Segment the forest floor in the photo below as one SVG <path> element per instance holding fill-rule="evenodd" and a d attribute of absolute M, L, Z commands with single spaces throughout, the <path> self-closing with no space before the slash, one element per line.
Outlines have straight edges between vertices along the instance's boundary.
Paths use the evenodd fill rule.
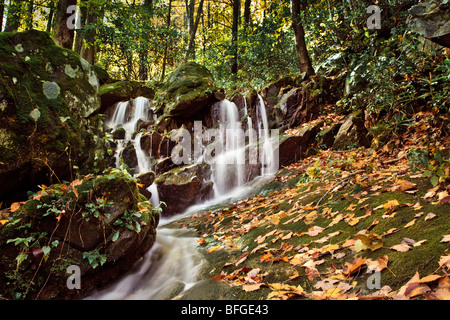
<path fill-rule="evenodd" d="M 207 262 L 200 276 L 204 280 L 201 286 L 211 299 L 426 299 L 450 299 L 450 280 L 447 274 L 450 269 L 450 188 L 443 180 L 434 187 L 423 166 L 411 171 L 416 164 L 407 151 L 424 147 L 432 152 L 437 149 L 448 150 L 450 146 L 450 137 L 439 138 L 439 129 L 428 125 L 431 114 L 416 114 L 414 124 L 378 152 L 363 148 L 345 151 L 325 150 L 280 170 L 272 180 L 263 186 L 259 194 L 212 211 L 200 212 L 172 223 L 169 227 L 194 229 L 199 238 L 198 248 Z M 195 289 L 184 297 L 196 299 Z"/>

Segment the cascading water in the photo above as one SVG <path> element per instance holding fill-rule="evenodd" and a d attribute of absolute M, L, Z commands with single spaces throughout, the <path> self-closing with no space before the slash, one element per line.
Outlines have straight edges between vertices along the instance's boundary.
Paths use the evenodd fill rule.
<path fill-rule="evenodd" d="M 261 174 L 262 176 L 274 174 L 278 168 L 278 166 L 275 160 L 275 157 L 273 145 L 269 132 L 269 127 L 267 114 L 264 102 L 262 97 L 258 94 L 258 117 L 259 115 L 258 128 L 260 143 L 262 146 L 260 155 L 261 169 Z"/>
<path fill-rule="evenodd" d="M 190 288 L 197 281 L 197 274 L 203 262 L 201 257 L 197 250 L 197 238 L 188 230 L 179 230 L 167 228 L 163 228 L 164 225 L 227 199 L 232 201 L 242 198 L 251 191 L 252 187 L 249 183 L 251 179 L 246 176 L 246 172 L 251 150 L 259 145 L 260 165 L 260 176 L 264 178 L 276 172 L 277 168 L 272 165 L 275 161 L 268 161 L 274 154 L 274 150 L 270 136 L 267 115 L 263 101 L 260 96 L 257 108 L 257 119 L 253 119 L 249 116 L 246 103 L 244 112 L 247 119 L 247 133 L 242 130 L 238 109 L 235 104 L 227 100 L 221 101 L 219 133 L 221 140 L 221 149 L 215 156 L 211 164 L 212 172 L 212 179 L 216 193 L 216 197 L 203 203 L 187 208 L 185 212 L 169 219 L 162 217 L 158 228 L 156 242 L 150 251 L 136 263 L 133 269 L 113 286 L 93 295 L 88 299 L 170 299 Z M 132 138 L 140 119 L 145 120 L 148 115 L 149 103 L 145 98 L 138 98 L 133 101 L 134 113 L 130 116 L 130 106 L 127 102 L 118 104 L 109 127 L 116 129 L 122 126 L 126 131 L 125 140 L 117 144 L 122 149 L 128 143 L 133 143 L 136 153 L 138 165 L 137 174 L 152 170 L 150 155 L 143 151 L 141 145 L 142 132 L 138 133 Z M 151 203 L 155 206 L 159 205 L 157 186 L 154 184 L 147 189 L 152 193 Z M 253 128 L 253 120 L 256 120 L 257 131 Z"/>
<path fill-rule="evenodd" d="M 235 104 L 227 100 L 221 102 L 220 121 L 220 133 L 222 146 L 220 154 L 216 155 L 212 164 L 214 188 L 217 195 L 221 195 L 230 190 L 236 187 L 244 185 L 245 169 L 245 145 L 244 134 L 241 127 L 238 110 Z"/>

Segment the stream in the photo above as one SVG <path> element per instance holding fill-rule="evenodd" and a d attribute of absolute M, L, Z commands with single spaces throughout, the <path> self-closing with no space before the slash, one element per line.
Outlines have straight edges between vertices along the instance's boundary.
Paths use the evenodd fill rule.
<path fill-rule="evenodd" d="M 129 272 L 109 287 L 92 295 L 86 299 L 97 300 L 157 300 L 178 299 L 199 281 L 199 274 L 205 261 L 197 249 L 199 239 L 193 230 L 171 228 L 170 223 L 201 211 L 212 210 L 226 204 L 234 203 L 256 193 L 262 184 L 273 177 L 278 168 L 278 163 L 274 161 L 275 157 L 274 141 L 278 141 L 278 132 L 270 138 L 267 116 L 263 100 L 260 96 L 256 110 L 256 119 L 251 119 L 248 115 L 247 105 L 245 105 L 244 118 L 248 125 L 249 141 L 246 145 L 238 109 L 235 104 L 227 100 L 222 101 L 220 107 L 220 135 L 227 138 L 222 140 L 221 151 L 211 164 L 212 173 L 211 180 L 214 185 L 214 197 L 200 204 L 193 205 L 181 213 L 170 217 L 161 216 L 154 245 L 133 267 Z M 116 159 L 116 167 L 120 166 L 122 152 L 127 145 L 133 144 L 137 161 L 137 175 L 153 170 L 151 154 L 141 148 L 141 140 L 142 132 L 136 132 L 139 120 L 155 119 L 149 99 L 140 97 L 131 101 L 118 103 L 108 125 L 112 129 L 124 128 L 126 132 L 123 139 L 117 140 Z M 247 150 L 255 147 L 259 142 L 260 166 L 259 175 L 253 176 L 247 172 L 245 159 Z M 153 183 L 148 189 L 152 195 L 150 200 L 155 207 L 160 204 L 157 186 Z M 257 130 L 256 137 L 250 134 L 254 125 Z"/>
<path fill-rule="evenodd" d="M 235 189 L 223 196 L 216 197 L 201 204 L 192 206 L 183 213 L 169 218 L 161 218 L 157 231 L 156 241 L 152 248 L 136 263 L 132 269 L 114 284 L 109 287 L 90 296 L 87 300 L 159 300 L 176 299 L 200 281 L 199 274 L 205 261 L 197 249 L 198 243 L 198 238 L 194 231 L 189 229 L 175 229 L 168 227 L 170 223 L 189 216 L 195 213 L 238 201 L 254 193 L 259 187 L 271 177 L 266 176 L 257 178 L 245 185 Z"/>

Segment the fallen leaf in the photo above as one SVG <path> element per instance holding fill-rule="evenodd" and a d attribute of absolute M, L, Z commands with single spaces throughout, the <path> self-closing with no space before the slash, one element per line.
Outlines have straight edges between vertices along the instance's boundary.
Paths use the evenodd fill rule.
<path fill-rule="evenodd" d="M 4 225 L 4 224 L 8 223 L 9 220 L 5 219 L 6 220 L 0 220 L 0 224 Z"/>
<path fill-rule="evenodd" d="M 450 234 L 448 235 L 444 235 L 443 239 L 439 242 L 443 243 L 450 242 Z"/>
<path fill-rule="evenodd" d="M 408 228 L 414 225 L 416 221 L 416 219 L 414 219 L 408 223 L 404 226 L 404 228 Z"/>
<path fill-rule="evenodd" d="M 425 221 L 430 220 L 436 217 L 437 216 L 433 213 L 429 213 L 424 219 Z"/>
<path fill-rule="evenodd" d="M 450 255 L 446 256 L 441 256 L 440 261 L 439 259 L 439 264 L 441 267 L 445 267 L 444 266 L 449 269 L 450 269 Z"/>
<path fill-rule="evenodd" d="M 366 267 L 366 258 L 364 257 L 365 258 L 358 257 L 351 263 L 346 262 L 345 266 L 343 268 L 342 273 L 345 275 L 350 276 L 358 272 L 362 269 Z"/>
<path fill-rule="evenodd" d="M 427 283 L 435 281 L 443 277 L 444 276 L 438 275 L 430 275 L 428 276 L 427 276 L 423 278 L 422 278 L 417 282 L 420 283 Z"/>
<path fill-rule="evenodd" d="M 409 245 L 403 243 L 403 244 L 396 245 L 391 247 L 390 249 L 395 250 L 400 252 L 404 252 L 409 251 L 410 247 Z"/>
<path fill-rule="evenodd" d="M 208 251 L 208 253 L 210 253 L 222 248 L 223 247 L 219 245 L 219 246 L 209 248 Z"/>
<path fill-rule="evenodd" d="M 364 234 L 360 234 L 356 235 L 356 238 L 360 240 L 364 246 L 368 248 L 372 251 L 374 251 L 383 247 L 382 237 L 374 233 L 371 233 L 366 235 Z"/>
<path fill-rule="evenodd" d="M 417 184 L 411 182 L 406 180 L 399 180 L 396 185 L 397 189 L 395 190 L 404 191 L 405 191 L 413 188 L 417 186 Z"/>
<path fill-rule="evenodd" d="M 390 200 L 382 206 L 386 209 L 391 209 L 396 207 L 399 206 L 399 202 L 395 199 L 394 200 Z"/>
<path fill-rule="evenodd" d="M 242 287 L 243 290 L 247 292 L 250 292 L 258 290 L 262 287 L 260 286 L 266 285 L 263 283 L 257 283 L 255 284 L 244 284 Z"/>
<path fill-rule="evenodd" d="M 238 260 L 235 264 L 235 266 L 237 266 L 242 263 L 246 260 L 249 254 L 248 252 L 245 252 Z"/>
<path fill-rule="evenodd" d="M 308 229 L 308 230 L 307 234 L 312 237 L 316 236 L 322 232 L 325 229 L 318 226 L 314 226 L 314 227 Z"/>

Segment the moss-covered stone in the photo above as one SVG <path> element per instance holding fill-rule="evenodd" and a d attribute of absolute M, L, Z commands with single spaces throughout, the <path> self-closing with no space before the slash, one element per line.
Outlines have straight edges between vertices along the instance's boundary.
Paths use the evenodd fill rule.
<path fill-rule="evenodd" d="M 103 130 L 97 119 L 93 119 L 100 106 L 98 91 L 98 80 L 91 65 L 72 51 L 56 46 L 47 33 L 33 30 L 17 33 L 4 33 L 0 35 L 0 100 L 1 104 L 0 121 L 0 132 L 2 136 L 2 152 L 0 152 L 0 195 L 0 201 L 8 202 L 10 197 L 20 191 L 32 190 L 37 183 L 49 183 L 47 175 L 51 172 L 60 179 L 69 179 L 73 164 L 81 169 L 94 166 L 95 162 L 100 163 L 103 155 L 97 152 L 98 148 L 102 149 L 101 142 L 94 139 L 94 134 L 101 136 Z"/>
<path fill-rule="evenodd" d="M 204 108 L 214 100 L 214 93 L 217 89 L 212 74 L 204 67 L 194 62 L 188 62 L 180 66 L 169 76 L 158 94 L 158 100 L 163 109 L 165 115 L 173 117 L 177 117 L 185 119 L 189 119 L 198 118 L 202 113 Z"/>
<path fill-rule="evenodd" d="M 154 208 L 150 202 L 140 196 L 136 179 L 119 170 L 110 170 L 98 176 L 87 176 L 68 185 L 53 185 L 43 190 L 21 206 L 9 216 L 9 222 L 0 228 L 0 249 L 2 253 L 0 260 L 0 293 L 3 297 L 16 298 L 15 293 L 21 293 L 20 298 L 27 298 L 56 299 L 86 296 L 93 289 L 109 283 L 131 267 L 155 243 L 156 229 L 159 222 L 159 211 Z M 79 266 L 83 283 L 81 290 L 68 290 L 66 286 L 67 268 L 71 265 Z M 33 277 L 33 284 L 28 289 L 21 284 L 31 282 Z"/>

